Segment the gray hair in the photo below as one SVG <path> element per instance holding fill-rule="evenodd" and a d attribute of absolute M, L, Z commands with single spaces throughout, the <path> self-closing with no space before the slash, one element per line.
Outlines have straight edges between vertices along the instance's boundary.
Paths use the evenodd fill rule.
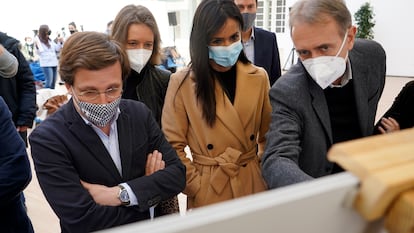
<path fill-rule="evenodd" d="M 294 4 L 290 10 L 290 18 L 289 23 L 291 31 L 294 25 L 298 23 L 307 23 L 312 24 L 319 23 L 323 23 L 330 19 L 326 17 L 332 17 L 338 25 L 340 29 L 339 33 L 344 36 L 347 29 L 352 26 L 352 17 L 344 1 L 342 0 L 299 0 Z"/>

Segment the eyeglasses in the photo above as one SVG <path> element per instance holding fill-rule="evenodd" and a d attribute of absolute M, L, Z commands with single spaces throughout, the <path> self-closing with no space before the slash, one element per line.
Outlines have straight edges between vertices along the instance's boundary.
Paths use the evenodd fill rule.
<path fill-rule="evenodd" d="M 78 97 L 79 96 L 86 100 L 91 101 L 97 99 L 100 94 L 104 93 L 105 95 L 108 99 L 115 99 L 121 96 L 122 92 L 122 89 L 120 88 L 110 88 L 102 92 L 95 90 L 89 90 L 83 91 L 78 93 Z"/>

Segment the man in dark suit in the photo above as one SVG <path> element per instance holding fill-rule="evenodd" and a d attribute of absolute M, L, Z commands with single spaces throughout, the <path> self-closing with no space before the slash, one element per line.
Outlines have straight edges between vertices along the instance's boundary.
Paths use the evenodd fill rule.
<path fill-rule="evenodd" d="M 89 232 L 147 219 L 160 215 L 159 203 L 180 193 L 185 187 L 185 168 L 174 150 L 166 140 L 148 108 L 142 102 L 121 99 L 123 79 L 127 77 L 129 70 L 127 56 L 118 43 L 111 40 L 104 33 L 94 32 L 79 32 L 72 35 L 66 42 L 61 54 L 60 65 L 60 75 L 72 97 L 70 101 L 47 118 L 31 134 L 29 139 L 38 180 L 47 200 L 59 218 L 62 232 Z"/>
<path fill-rule="evenodd" d="M 0 95 L 0 179 L 0 232 L 27 233 L 33 232 L 33 228 L 30 220 L 27 215 L 24 205 L 21 199 L 22 192 L 27 186 L 31 180 L 31 170 L 24 142 L 20 137 L 12 121 L 12 117 L 8 107 Z"/>
<path fill-rule="evenodd" d="M 269 75 L 270 87 L 281 75 L 281 70 L 279 52 L 276 37 L 274 33 L 261 29 L 253 26 L 257 10 L 257 0 L 233 0 L 238 7 L 243 17 L 243 26 L 242 35 L 243 49 L 246 55 L 252 63 L 265 69 Z"/>
<path fill-rule="evenodd" d="M 373 41 L 359 39 L 355 39 L 356 29 L 352 24 L 352 17 L 343 0 L 299 0 L 292 8 L 290 12 L 290 23 L 292 39 L 300 59 L 299 63 L 294 66 L 276 82 L 270 91 L 270 95 L 272 106 L 272 121 L 267 135 L 267 142 L 262 161 L 262 167 L 263 175 L 270 188 L 274 188 L 312 179 L 342 171 L 340 167 L 327 160 L 327 150 L 335 143 L 372 135 L 378 102 L 384 88 L 386 69 L 386 55 L 381 45 Z"/>

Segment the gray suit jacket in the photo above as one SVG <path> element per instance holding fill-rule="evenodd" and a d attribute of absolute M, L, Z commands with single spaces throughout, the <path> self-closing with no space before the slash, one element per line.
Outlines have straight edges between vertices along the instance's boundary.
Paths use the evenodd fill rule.
<path fill-rule="evenodd" d="M 300 61 L 278 80 L 270 90 L 270 96 L 272 107 L 272 120 L 267 136 L 267 142 L 265 152 L 262 159 L 262 169 L 263 175 L 270 188 L 274 188 L 299 182 L 331 174 L 333 166 L 327 159 L 327 152 L 332 145 L 332 133 L 328 108 L 323 90 L 313 81 Z M 374 124 L 377 106 L 385 84 L 386 60 L 385 50 L 379 44 L 373 41 L 356 39 L 353 49 L 349 52 L 355 96 L 359 124 L 363 136 L 370 136 L 373 132 Z"/>

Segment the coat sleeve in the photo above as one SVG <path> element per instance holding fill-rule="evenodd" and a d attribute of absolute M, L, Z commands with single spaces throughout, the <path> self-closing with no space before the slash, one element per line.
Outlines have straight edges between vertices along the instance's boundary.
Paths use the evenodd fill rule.
<path fill-rule="evenodd" d="M 299 94 L 291 90 L 288 83 L 279 81 L 270 89 L 270 99 L 272 107 L 271 122 L 269 130 L 266 136 L 267 140 L 265 152 L 262 158 L 262 173 L 270 189 L 275 188 L 312 179 L 311 177 L 301 170 L 298 164 L 301 151 L 302 125 L 303 121 L 296 106 L 295 101 L 299 98 Z"/>
<path fill-rule="evenodd" d="M 192 160 L 187 157 L 185 150 L 188 144 L 187 139 L 187 132 L 189 128 L 189 122 L 185 106 L 184 105 L 184 98 L 183 94 L 180 90 L 181 83 L 190 80 L 182 80 L 182 76 L 178 75 L 184 75 L 183 70 L 182 72 L 173 74 L 171 77 L 166 96 L 162 116 L 162 128 L 165 135 L 170 144 L 171 144 L 186 167 L 186 176 L 187 184 L 184 193 L 190 197 L 195 195 L 200 188 L 200 184 L 201 180 L 199 172 L 192 162 Z M 190 99 L 194 97 L 186 97 Z"/>
<path fill-rule="evenodd" d="M 11 51 L 13 55 L 17 58 L 18 62 L 19 62 L 18 69 L 16 76 L 18 100 L 18 106 L 17 115 L 16 126 L 27 126 L 31 128 L 36 112 L 37 108 L 36 103 L 36 91 L 34 79 L 33 75 L 29 66 L 24 56 L 21 52 L 17 46 L 14 46 Z"/>
<path fill-rule="evenodd" d="M 272 54 L 271 73 L 269 74 L 270 78 L 270 86 L 272 86 L 281 75 L 281 68 L 279 52 L 276 36 L 274 33 L 271 33 L 272 37 Z"/>
<path fill-rule="evenodd" d="M 0 210 L 2 205 L 6 205 L 18 195 L 29 183 L 31 179 L 31 171 L 25 145 L 24 143 L 18 134 L 11 119 L 11 114 L 1 96 L 0 99 L 0 174 Z"/>
<path fill-rule="evenodd" d="M 386 118 L 391 117 L 395 119 L 399 124 L 401 129 L 410 128 L 414 126 L 414 110 L 412 107 L 414 104 L 414 81 L 409 81 L 403 88 L 395 99 L 392 105 L 386 112 L 379 120 L 376 125 L 374 130 L 374 134 L 380 134 L 378 127 L 381 126 L 381 119 L 385 117 Z"/>
<path fill-rule="evenodd" d="M 157 204 L 161 201 L 166 200 L 180 193 L 185 187 L 186 182 L 185 175 L 185 167 L 179 158 L 176 152 L 168 142 L 158 125 L 151 114 L 147 114 L 146 123 L 147 129 L 147 133 L 149 136 L 149 154 L 155 150 L 161 151 L 163 160 L 165 163 L 165 168 L 158 171 L 148 176 L 142 176 L 127 182 L 133 190 L 137 197 L 139 203 L 138 208 L 142 211 L 148 210 L 148 208 Z"/>
<path fill-rule="evenodd" d="M 263 155 L 265 147 L 266 142 L 266 138 L 265 136 L 269 128 L 269 126 L 271 119 L 271 114 L 272 108 L 270 103 L 269 92 L 269 86 L 268 77 L 266 77 L 265 82 L 263 89 L 264 95 L 262 106 L 262 118 L 260 122 L 260 126 L 259 133 L 257 138 L 258 148 L 258 155 L 260 159 L 262 155 Z M 265 71 L 264 74 L 267 76 Z"/>
<path fill-rule="evenodd" d="M 5 78 L 10 78 L 16 75 L 18 68 L 18 62 L 15 56 L 10 53 L 0 44 L 0 77 Z"/>

